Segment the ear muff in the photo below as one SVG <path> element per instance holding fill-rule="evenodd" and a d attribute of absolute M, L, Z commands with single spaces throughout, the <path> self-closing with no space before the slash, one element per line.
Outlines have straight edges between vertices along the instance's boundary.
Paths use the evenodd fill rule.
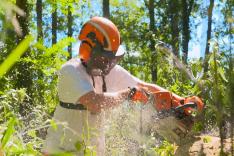
<path fill-rule="evenodd" d="M 79 52 L 80 58 L 84 60 L 86 63 L 89 59 L 91 54 L 92 49 L 92 45 L 88 42 L 86 41 L 82 41 L 80 45 Z"/>

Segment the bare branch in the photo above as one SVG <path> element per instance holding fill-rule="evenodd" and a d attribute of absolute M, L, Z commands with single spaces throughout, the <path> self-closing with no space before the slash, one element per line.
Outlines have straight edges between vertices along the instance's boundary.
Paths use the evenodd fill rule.
<path fill-rule="evenodd" d="M 0 8 L 2 8 L 4 10 L 5 14 L 5 19 L 10 22 L 11 22 L 17 35 L 21 36 L 22 35 L 22 31 L 21 31 L 19 23 L 17 19 L 16 18 L 15 14 L 19 14 L 17 15 L 25 17 L 23 16 L 25 16 L 25 12 L 19 8 L 15 5 L 8 1 L 4 0 L 1 1 L 4 1 L 0 4 Z"/>

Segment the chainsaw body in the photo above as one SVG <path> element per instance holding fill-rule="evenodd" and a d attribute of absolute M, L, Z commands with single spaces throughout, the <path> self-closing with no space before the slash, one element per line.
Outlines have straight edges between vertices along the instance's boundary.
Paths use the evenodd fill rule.
<path fill-rule="evenodd" d="M 204 106 L 202 102 L 198 97 L 194 96 L 180 99 L 176 97 L 171 93 L 167 91 L 160 91 L 152 93 L 152 95 L 154 99 L 154 106 L 156 110 L 160 113 L 167 112 L 171 112 L 178 116 L 178 117 L 189 116 L 193 114 L 194 113 L 202 111 Z"/>
<path fill-rule="evenodd" d="M 130 94 L 130 98 L 135 101 L 139 100 L 139 101 L 147 103 L 151 103 L 156 110 L 157 111 L 157 115 L 153 117 L 153 121 L 152 126 L 154 131 L 155 131 L 160 135 L 165 138 L 170 142 L 179 144 L 183 142 L 183 139 L 191 134 L 190 132 L 195 120 L 197 114 L 203 110 L 204 106 L 203 102 L 199 98 L 195 96 L 184 98 L 182 98 L 168 91 L 146 92 L 139 91 L 136 89 L 132 89 Z M 146 96 L 148 100 L 150 101 L 146 101 Z"/>

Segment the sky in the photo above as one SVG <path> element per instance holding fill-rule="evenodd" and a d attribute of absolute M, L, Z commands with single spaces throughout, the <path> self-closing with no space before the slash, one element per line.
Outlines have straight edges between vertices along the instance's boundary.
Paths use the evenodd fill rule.
<path fill-rule="evenodd" d="M 189 47 L 188 58 L 199 58 L 204 56 L 205 48 L 206 44 L 206 40 L 207 34 L 206 36 L 207 28 L 207 18 L 203 18 L 197 13 L 193 19 L 189 19 L 191 20 L 198 25 L 197 26 L 195 29 L 194 26 L 191 30 L 191 39 L 189 43 Z M 202 4 L 201 5 L 202 9 L 204 7 L 207 7 L 209 4 L 208 0 L 203 0 Z"/>
<path fill-rule="evenodd" d="M 205 18 L 203 18 L 197 14 L 195 19 L 191 19 L 194 21 L 192 22 L 198 23 L 198 24 L 197 28 L 193 28 L 191 31 L 192 35 L 192 37 L 189 43 L 189 50 L 188 57 L 191 58 L 195 58 L 204 57 L 205 53 L 205 49 L 207 36 L 207 21 L 208 19 L 206 15 Z M 212 20 L 212 32 L 214 32 L 214 29 L 224 29 L 226 28 L 223 28 L 224 18 L 223 13 L 222 15 L 221 10 L 224 6 L 224 3 L 221 3 L 220 0 L 215 0 L 214 3 L 213 13 Z M 222 36 L 217 40 L 220 45 L 222 46 L 226 46 L 226 48 L 229 48 L 229 44 L 230 45 L 228 36 Z M 206 8 L 209 6 L 209 0 L 203 0 L 201 7 Z M 212 50 L 214 43 L 215 42 L 213 38 L 210 42 L 211 45 L 210 50 Z M 211 38 L 214 37 L 214 33 L 211 33 Z"/>

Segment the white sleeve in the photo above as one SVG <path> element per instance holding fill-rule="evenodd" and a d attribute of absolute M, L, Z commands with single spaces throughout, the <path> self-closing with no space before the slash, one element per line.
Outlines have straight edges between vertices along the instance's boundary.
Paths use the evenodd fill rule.
<path fill-rule="evenodd" d="M 63 102 L 72 103 L 76 103 L 80 97 L 89 92 L 93 90 L 93 88 L 89 81 L 78 71 L 74 65 L 70 64 L 65 64 L 61 69 L 59 73 L 58 90 L 59 100 Z"/>
<path fill-rule="evenodd" d="M 121 67 L 122 66 L 117 65 L 116 72 L 115 70 L 115 75 L 117 79 L 116 84 L 115 82 L 116 87 L 118 87 L 120 89 L 125 89 L 129 87 L 132 88 L 132 87 L 136 87 L 136 85 L 142 80 L 140 80 L 134 76 L 129 73 L 128 71 Z"/>

